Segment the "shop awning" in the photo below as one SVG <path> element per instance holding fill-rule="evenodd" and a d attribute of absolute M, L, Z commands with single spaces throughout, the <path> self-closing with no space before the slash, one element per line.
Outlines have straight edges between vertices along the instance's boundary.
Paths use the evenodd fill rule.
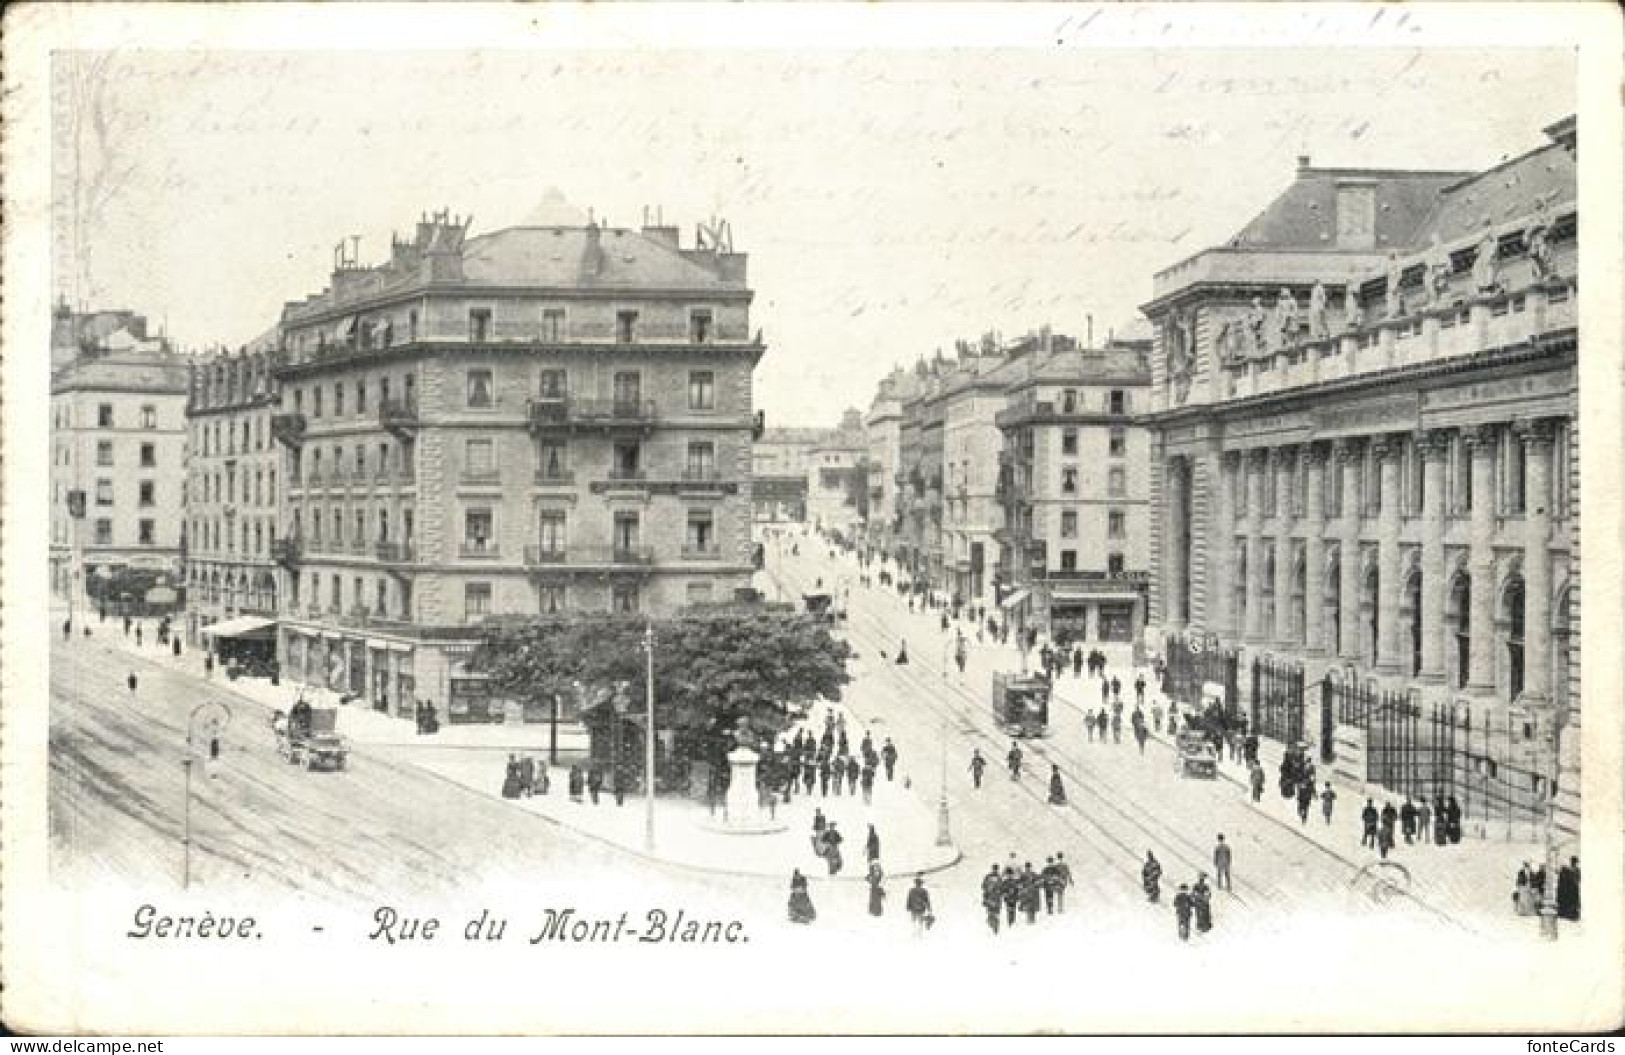
<path fill-rule="evenodd" d="M 1011 609 L 1018 606 L 1029 597 L 1029 591 L 1025 590 L 1019 590 L 1004 599 L 1000 606 L 1005 609 Z"/>
<path fill-rule="evenodd" d="M 203 628 L 202 632 L 205 637 L 251 639 L 271 639 L 275 633 L 275 621 L 255 616 L 240 616 L 219 622 Z"/>

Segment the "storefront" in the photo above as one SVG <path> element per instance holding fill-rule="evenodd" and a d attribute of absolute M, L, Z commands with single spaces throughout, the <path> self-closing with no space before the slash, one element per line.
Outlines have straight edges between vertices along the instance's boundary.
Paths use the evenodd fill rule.
<path fill-rule="evenodd" d="M 237 667 L 257 676 L 268 676 L 275 662 L 277 624 L 272 620 L 254 616 L 238 616 L 201 627 L 201 633 L 211 650 L 228 669 Z"/>

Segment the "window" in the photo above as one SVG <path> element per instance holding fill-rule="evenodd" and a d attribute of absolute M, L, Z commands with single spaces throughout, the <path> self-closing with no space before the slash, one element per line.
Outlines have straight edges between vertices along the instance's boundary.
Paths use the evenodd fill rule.
<path fill-rule="evenodd" d="M 366 469 L 366 456 L 364 444 L 358 443 L 355 447 L 354 455 L 355 463 L 355 478 L 359 481 L 364 477 Z"/>
<path fill-rule="evenodd" d="M 476 622 L 490 614 L 491 608 L 492 587 L 490 583 L 477 582 L 465 584 L 464 590 L 465 606 L 465 621 Z"/>
<path fill-rule="evenodd" d="M 547 369 L 540 372 L 539 395 L 544 399 L 562 399 L 566 397 L 568 392 L 568 376 L 566 371 L 561 369 Z"/>
<path fill-rule="evenodd" d="M 274 505 L 276 502 L 276 474 L 275 469 L 270 469 L 267 474 L 267 504 Z"/>
<path fill-rule="evenodd" d="M 614 374 L 613 381 L 613 398 L 615 411 L 618 415 L 637 412 L 641 403 L 641 375 L 635 371 L 622 371 Z"/>
<path fill-rule="evenodd" d="M 1108 538 L 1122 539 L 1125 535 L 1126 514 L 1119 510 L 1108 511 Z"/>
<path fill-rule="evenodd" d="M 1060 557 L 1060 570 L 1067 572 L 1073 572 L 1077 570 L 1077 555 L 1075 550 L 1069 549 L 1061 550 Z"/>
<path fill-rule="evenodd" d="M 1062 455 L 1067 456 L 1076 456 L 1078 452 L 1078 429 L 1069 427 L 1062 430 Z"/>
<path fill-rule="evenodd" d="M 329 612 L 341 612 L 341 599 L 342 589 L 341 578 L 339 574 L 333 573 L 330 579 L 330 593 Z"/>
<path fill-rule="evenodd" d="M 365 511 L 357 508 L 354 512 L 354 527 L 353 544 L 358 547 L 363 546 L 366 538 L 366 524 Z"/>
<path fill-rule="evenodd" d="M 639 537 L 639 515 L 632 512 L 617 512 L 614 517 L 613 534 L 613 543 L 616 554 L 629 554 L 636 550 Z"/>
<path fill-rule="evenodd" d="M 319 386 L 315 386 L 312 391 L 313 406 L 312 407 L 312 417 L 317 418 L 322 417 L 323 409 L 323 388 Z"/>
<path fill-rule="evenodd" d="M 414 513 L 412 509 L 405 509 L 402 513 L 402 540 L 405 544 L 410 545 L 414 538 Z"/>
<path fill-rule="evenodd" d="M 487 409 L 493 406 L 492 389 L 492 371 L 488 369 L 475 369 L 467 372 L 467 407 L 472 408 Z"/>
<path fill-rule="evenodd" d="M 543 615 L 553 615 L 563 613 L 566 609 L 566 588 L 560 584 L 549 584 L 543 583 L 538 588 L 539 613 Z"/>
<path fill-rule="evenodd" d="M 1068 414 L 1075 413 L 1077 408 L 1077 392 L 1073 389 L 1065 389 L 1062 393 L 1062 413 Z"/>
<path fill-rule="evenodd" d="M 619 441 L 614 444 L 611 478 L 627 480 L 636 479 L 640 477 L 640 446 L 637 442 Z"/>
<path fill-rule="evenodd" d="M 713 514 L 708 510 L 690 510 L 687 517 L 686 546 L 692 555 L 709 555 L 715 552 Z"/>
<path fill-rule="evenodd" d="M 564 340 L 565 310 L 554 308 L 552 309 L 544 309 L 542 320 L 542 340 L 548 342 L 558 342 Z"/>
<path fill-rule="evenodd" d="M 154 491 L 155 493 L 155 484 L 151 481 L 141 481 L 139 484 L 138 505 L 143 506 L 153 506 L 155 502 Z"/>
<path fill-rule="evenodd" d="M 381 508 L 378 511 L 377 542 L 386 544 L 389 540 L 389 519 L 387 509 Z"/>
<path fill-rule="evenodd" d="M 1120 415 L 1126 413 L 1127 407 L 1127 394 L 1122 390 L 1111 390 L 1108 395 L 1108 413 L 1115 415 Z"/>
<path fill-rule="evenodd" d="M 687 464 L 684 477 L 691 480 L 709 480 L 715 477 L 715 458 L 714 445 L 708 441 L 695 441 L 689 443 L 687 449 Z"/>
<path fill-rule="evenodd" d="M 97 466 L 111 466 L 114 464 L 113 459 L 113 445 L 111 440 L 100 440 L 97 444 Z"/>
<path fill-rule="evenodd" d="M 313 548 L 320 548 L 322 540 L 322 529 L 323 519 L 319 510 L 314 510 L 312 517 L 312 540 Z"/>
<path fill-rule="evenodd" d="M 157 408 L 153 405 L 143 405 L 140 410 L 140 420 L 142 429 L 155 429 L 158 427 L 157 416 Z"/>
<path fill-rule="evenodd" d="M 1124 571 L 1124 556 L 1120 553 L 1110 553 L 1107 558 L 1107 572 L 1111 575 L 1121 575 Z"/>
<path fill-rule="evenodd" d="M 469 340 L 476 343 L 483 342 L 489 340 L 491 325 L 491 311 L 487 309 L 471 309 L 468 314 L 469 322 Z"/>
<path fill-rule="evenodd" d="M 473 508 L 465 511 L 464 549 L 473 553 L 487 553 L 495 551 L 493 535 L 493 512 L 488 508 Z"/>
<path fill-rule="evenodd" d="M 710 410 L 715 409 L 714 373 L 710 371 L 691 371 L 689 375 L 688 390 L 688 405 L 690 410 Z"/>
<path fill-rule="evenodd" d="M 381 615 L 387 611 L 387 585 L 384 578 L 375 579 L 375 601 L 374 612 Z"/>
<path fill-rule="evenodd" d="M 637 586 L 632 584 L 618 584 L 612 587 L 612 610 L 617 613 L 637 613 L 639 606 L 639 591 Z"/>
<path fill-rule="evenodd" d="M 695 309 L 690 311 L 690 337 L 691 343 L 700 344 L 708 343 L 711 338 L 713 315 L 711 309 Z"/>
<path fill-rule="evenodd" d="M 112 480 L 102 479 L 96 482 L 96 504 L 100 506 L 111 506 L 114 501 Z"/>
<path fill-rule="evenodd" d="M 341 508 L 334 506 L 331 511 L 333 540 L 334 546 L 342 546 L 344 537 L 344 528 Z"/>
<path fill-rule="evenodd" d="M 104 404 L 98 405 L 98 428 L 110 428 L 114 425 L 112 404 Z"/>
<path fill-rule="evenodd" d="M 554 441 L 541 441 L 537 447 L 537 478 L 541 480 L 559 481 L 568 480 L 567 463 L 567 448 L 565 444 Z"/>
<path fill-rule="evenodd" d="M 567 544 L 567 521 L 565 512 L 557 510 L 542 510 L 539 515 L 539 526 L 538 543 L 540 552 L 545 555 L 558 556 L 565 553 Z"/>
<path fill-rule="evenodd" d="M 470 439 L 465 442 L 465 457 L 464 472 L 465 478 L 472 480 L 489 480 L 497 477 L 497 469 L 495 465 L 493 440 L 486 438 Z"/>
<path fill-rule="evenodd" d="M 1061 492 L 1067 495 L 1075 495 L 1077 492 L 1077 468 L 1068 468 L 1062 469 Z"/>
<path fill-rule="evenodd" d="M 1109 456 L 1118 457 L 1124 456 L 1126 452 L 1126 430 L 1123 426 L 1115 425 L 1110 427 Z"/>
<path fill-rule="evenodd" d="M 617 311 L 616 318 L 616 343 L 627 344 L 633 343 L 635 338 L 635 329 L 638 316 L 637 311 Z"/>
<path fill-rule="evenodd" d="M 112 523 L 110 519 L 97 519 L 94 524 L 94 540 L 96 545 L 112 545 Z"/>
<path fill-rule="evenodd" d="M 1076 538 L 1078 527 L 1078 514 L 1074 511 L 1065 511 L 1061 513 L 1060 534 L 1062 538 Z"/>
<path fill-rule="evenodd" d="M 1108 474 L 1108 496 L 1121 496 L 1125 494 L 1125 471 L 1119 467 L 1113 467 Z"/>
<path fill-rule="evenodd" d="M 418 314 L 416 310 L 411 310 L 408 316 L 408 337 L 409 341 L 416 341 L 418 332 Z"/>

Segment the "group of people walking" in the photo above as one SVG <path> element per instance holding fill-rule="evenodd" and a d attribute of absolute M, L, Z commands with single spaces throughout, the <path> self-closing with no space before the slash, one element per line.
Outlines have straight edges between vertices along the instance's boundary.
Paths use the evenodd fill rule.
<path fill-rule="evenodd" d="M 1361 847 L 1376 849 L 1381 857 L 1386 858 L 1396 845 L 1396 828 L 1407 845 L 1433 843 L 1438 846 L 1452 845 L 1460 842 L 1462 835 L 1461 807 L 1455 796 L 1451 794 L 1436 797 L 1431 808 L 1425 797 L 1415 801 L 1407 797 L 1402 807 L 1396 810 L 1392 802 L 1388 802 L 1379 810 L 1370 797 L 1361 812 L 1362 832 Z M 1330 806 L 1326 806 L 1326 818 L 1330 823 Z M 1329 783 L 1324 794 L 1332 794 Z"/>
<path fill-rule="evenodd" d="M 1534 916 L 1541 912 L 1546 901 L 1548 873 L 1544 864 L 1532 869 L 1526 860 L 1517 873 L 1512 899 L 1515 913 L 1521 916 Z M 1581 878 L 1579 857 L 1571 857 L 1568 863 L 1558 869 L 1554 895 L 1556 916 L 1561 919 L 1578 922 L 1581 911 Z"/>
<path fill-rule="evenodd" d="M 883 772 L 887 781 L 894 781 L 899 752 L 888 736 L 878 748 L 867 730 L 854 753 L 848 736 L 845 713 L 838 715 L 827 712 L 821 737 L 802 727 L 773 757 L 764 760 L 763 767 L 788 803 L 799 783 L 805 795 L 811 796 L 816 791 L 821 798 L 862 795 L 865 805 L 870 804 L 879 775 Z"/>
<path fill-rule="evenodd" d="M 987 925 L 992 933 L 998 934 L 1002 927 L 1014 927 L 1019 914 L 1030 924 L 1036 924 L 1041 909 L 1046 916 L 1064 913 L 1066 892 L 1073 884 L 1072 872 L 1061 851 L 1045 859 L 1043 867 L 1037 871 L 1030 860 L 1017 869 L 1014 854 L 1002 869 L 995 863 L 983 878 L 981 885 L 981 899 Z"/>
<path fill-rule="evenodd" d="M 501 793 L 504 799 L 515 799 L 547 794 L 550 788 L 550 778 L 547 763 L 540 762 L 528 755 L 509 754 Z"/>
<path fill-rule="evenodd" d="M 1193 884 L 1180 883 L 1172 900 L 1178 937 L 1182 942 L 1190 939 L 1193 921 L 1197 934 L 1205 934 L 1213 928 L 1212 891 L 1207 882 L 1207 873 L 1201 871 Z M 1148 851 L 1141 870 L 1142 888 L 1149 902 L 1154 905 L 1160 904 L 1163 870 L 1153 851 Z M 1215 850 L 1215 861 L 1223 860 L 1223 868 L 1220 872 L 1223 888 L 1228 888 L 1230 883 L 1230 851 L 1221 834 Z"/>

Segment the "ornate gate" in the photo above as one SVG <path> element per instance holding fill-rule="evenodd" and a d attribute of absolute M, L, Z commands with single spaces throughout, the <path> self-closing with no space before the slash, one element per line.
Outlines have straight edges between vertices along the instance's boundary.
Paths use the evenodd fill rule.
<path fill-rule="evenodd" d="M 1165 665 L 1162 682 L 1162 693 L 1170 699 L 1188 707 L 1200 706 L 1202 685 L 1206 682 L 1218 683 L 1225 689 L 1226 719 L 1233 720 L 1240 716 L 1239 687 L 1239 654 L 1235 649 L 1225 649 L 1215 635 L 1188 637 L 1172 633 L 1165 638 Z"/>
<path fill-rule="evenodd" d="M 1252 666 L 1252 704 L 1251 729 L 1258 735 L 1271 738 L 1284 744 L 1292 745 L 1304 741 L 1304 670 L 1299 664 L 1265 658 L 1254 659 Z"/>

